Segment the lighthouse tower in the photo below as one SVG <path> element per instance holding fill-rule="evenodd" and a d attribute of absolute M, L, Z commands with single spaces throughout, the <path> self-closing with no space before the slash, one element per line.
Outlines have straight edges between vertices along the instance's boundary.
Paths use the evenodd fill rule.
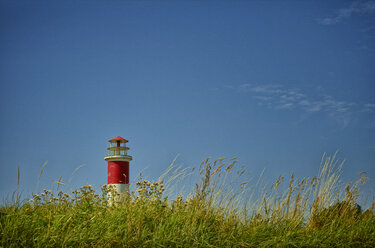
<path fill-rule="evenodd" d="M 108 162 L 108 186 L 112 185 L 115 190 L 117 194 L 119 194 L 120 199 L 113 199 L 109 193 L 108 197 L 111 203 L 114 200 L 120 200 L 127 193 L 129 193 L 129 163 L 133 158 L 126 153 L 130 149 L 126 146 L 127 140 L 119 136 L 118 136 L 108 141 L 110 142 L 110 147 L 107 148 L 109 154 L 103 158 Z"/>

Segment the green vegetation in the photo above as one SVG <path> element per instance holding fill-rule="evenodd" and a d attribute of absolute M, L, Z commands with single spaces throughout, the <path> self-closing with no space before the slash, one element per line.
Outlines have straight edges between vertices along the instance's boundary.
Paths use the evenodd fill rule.
<path fill-rule="evenodd" d="M 242 167 L 236 171 L 236 161 L 221 158 L 211 162 L 208 158 L 194 171 L 188 173 L 180 168 L 170 168 L 160 180 L 154 183 L 141 179 L 136 183 L 137 189 L 120 202 L 109 202 L 105 195 L 113 189 L 103 186 L 101 194 L 96 194 L 90 185 L 81 187 L 70 195 L 62 192 L 55 193 L 47 190 L 27 202 L 13 204 L 1 207 L 1 236 L 0 247 L 7 247 L 375 247 L 375 224 L 374 205 L 364 212 L 356 202 L 359 188 L 367 180 L 363 176 L 354 184 L 341 185 L 340 180 L 340 166 L 334 156 L 323 158 L 320 174 L 316 177 L 296 180 L 293 175 L 287 180 L 280 176 L 270 188 L 266 188 L 259 179 L 256 184 L 243 181 L 244 172 Z M 176 195 L 173 200 L 167 197 L 169 188 L 181 186 L 181 179 L 188 175 L 199 178 L 186 196 Z"/>

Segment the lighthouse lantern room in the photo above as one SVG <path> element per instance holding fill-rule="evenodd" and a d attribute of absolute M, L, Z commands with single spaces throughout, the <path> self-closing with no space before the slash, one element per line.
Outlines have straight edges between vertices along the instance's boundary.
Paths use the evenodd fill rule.
<path fill-rule="evenodd" d="M 119 136 L 118 136 L 108 141 L 110 142 L 110 147 L 107 148 L 109 154 L 103 158 L 108 162 L 108 186 L 113 185 L 112 186 L 120 198 L 119 199 L 123 198 L 124 194 L 129 193 L 129 163 L 133 158 L 127 154 L 129 149 L 125 144 L 129 141 Z M 109 194 L 108 196 L 111 201 L 116 200 Z"/>

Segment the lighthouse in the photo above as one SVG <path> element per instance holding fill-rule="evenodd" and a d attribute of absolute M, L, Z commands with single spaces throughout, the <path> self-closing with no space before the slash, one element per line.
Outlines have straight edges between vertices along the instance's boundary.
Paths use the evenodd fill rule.
<path fill-rule="evenodd" d="M 129 193 L 129 163 L 133 158 L 127 154 L 129 148 L 126 146 L 127 140 L 119 136 L 109 140 L 110 145 L 107 149 L 109 154 L 103 158 L 108 162 L 108 186 L 112 185 L 113 188 L 118 195 L 119 199 L 115 198 L 114 200 L 112 197 L 110 192 L 108 198 L 111 204 L 115 200 L 117 201 L 122 199 L 125 194 Z"/>

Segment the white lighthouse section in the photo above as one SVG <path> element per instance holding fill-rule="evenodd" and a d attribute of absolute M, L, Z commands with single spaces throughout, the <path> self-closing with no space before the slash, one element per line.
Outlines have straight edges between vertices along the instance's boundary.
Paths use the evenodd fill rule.
<path fill-rule="evenodd" d="M 109 184 L 110 190 L 107 195 L 109 204 L 110 206 L 114 204 L 113 203 L 117 202 L 121 202 L 125 197 L 129 195 L 129 184 Z"/>

